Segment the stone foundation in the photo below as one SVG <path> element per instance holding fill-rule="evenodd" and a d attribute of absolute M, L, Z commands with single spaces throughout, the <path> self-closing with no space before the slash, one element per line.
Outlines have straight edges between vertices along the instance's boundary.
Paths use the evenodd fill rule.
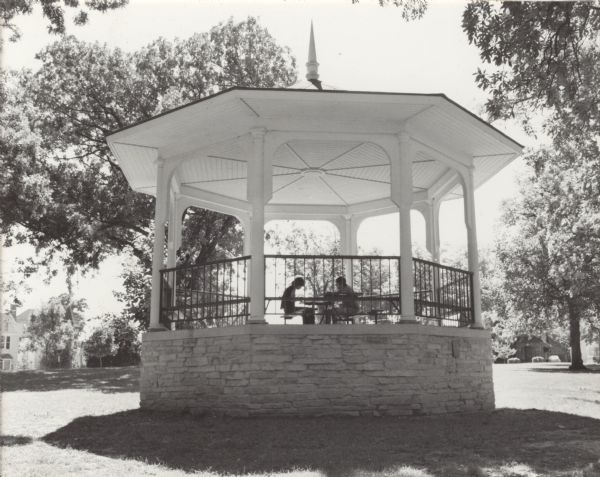
<path fill-rule="evenodd" d="M 141 408 L 159 410 L 187 410 L 192 412 L 237 415 L 406 415 L 490 410 L 494 408 L 490 333 L 486 330 L 409 325 L 374 325 L 296 326 L 250 325 L 226 328 L 156 332 L 145 333 L 142 347 Z"/>

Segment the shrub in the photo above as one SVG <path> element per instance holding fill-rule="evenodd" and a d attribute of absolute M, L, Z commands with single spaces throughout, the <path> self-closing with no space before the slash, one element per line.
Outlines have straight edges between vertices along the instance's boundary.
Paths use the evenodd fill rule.
<path fill-rule="evenodd" d="M 519 358 L 513 357 L 508 359 L 508 364 L 514 364 L 519 363 L 521 362 Z"/>
<path fill-rule="evenodd" d="M 539 356 L 536 356 L 532 358 L 532 362 L 535 363 L 545 362 L 545 359 L 543 357 Z"/>
<path fill-rule="evenodd" d="M 111 330 L 109 330 L 101 326 L 93 331 L 86 341 L 84 343 L 84 351 L 87 356 L 98 358 L 100 362 L 100 367 L 102 367 L 102 358 L 105 356 L 112 355 L 117 351 L 117 346 L 114 342 L 114 338 Z"/>

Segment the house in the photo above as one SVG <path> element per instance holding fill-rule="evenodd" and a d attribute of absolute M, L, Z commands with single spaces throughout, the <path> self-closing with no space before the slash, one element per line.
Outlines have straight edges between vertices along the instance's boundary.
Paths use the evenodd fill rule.
<path fill-rule="evenodd" d="M 41 352 L 38 350 L 28 350 L 24 348 L 23 341 L 25 338 L 25 333 L 32 315 L 37 311 L 33 309 L 28 309 L 16 315 L 16 322 L 21 325 L 23 330 L 23 335 L 21 338 L 21 345 L 18 352 L 18 369 L 41 369 Z"/>
<path fill-rule="evenodd" d="M 9 311 L 1 314 L 1 324 L 2 332 L 0 336 L 1 366 L 1 371 L 11 371 L 21 369 L 40 369 L 41 365 L 41 355 L 40 351 L 33 351 L 24 349 L 23 342 L 28 324 L 35 310 L 31 309 L 27 309 L 20 313 L 17 313 L 17 305 L 13 304 Z"/>
<path fill-rule="evenodd" d="M 18 322 L 16 314 L 17 306 L 12 304 L 10 310 L 1 314 L 0 355 L 2 371 L 10 371 L 18 369 L 18 357 L 19 344 L 22 338 L 24 329 L 22 324 Z"/>
<path fill-rule="evenodd" d="M 531 362 L 533 357 L 541 356 L 547 361 L 549 356 L 556 355 L 565 363 L 571 360 L 570 352 L 569 348 L 563 345 L 547 333 L 543 333 L 541 337 L 524 335 L 519 336 L 512 346 L 516 351 L 515 357 L 519 358 L 523 362 Z"/>

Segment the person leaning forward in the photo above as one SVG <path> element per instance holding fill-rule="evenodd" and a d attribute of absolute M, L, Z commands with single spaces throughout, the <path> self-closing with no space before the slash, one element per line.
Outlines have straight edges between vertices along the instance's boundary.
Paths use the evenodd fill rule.
<path fill-rule="evenodd" d="M 315 324 L 315 319 L 312 308 L 302 307 L 297 307 L 295 303 L 295 291 L 305 286 L 305 280 L 301 277 L 296 277 L 290 286 L 286 288 L 281 299 L 281 305 L 280 307 L 286 315 L 301 315 L 303 320 L 303 324 Z"/>

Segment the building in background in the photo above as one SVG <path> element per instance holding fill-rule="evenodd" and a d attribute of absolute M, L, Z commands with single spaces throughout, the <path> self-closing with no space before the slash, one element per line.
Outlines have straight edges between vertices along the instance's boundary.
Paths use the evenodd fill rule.
<path fill-rule="evenodd" d="M 23 336 L 24 328 L 22 324 L 18 322 L 16 314 L 17 306 L 12 304 L 10 310 L 1 314 L 0 355 L 2 371 L 11 371 L 18 368 L 18 359 L 19 345 Z"/>
<path fill-rule="evenodd" d="M 557 355 L 563 363 L 571 360 L 569 348 L 563 345 L 547 333 L 544 333 L 541 337 L 524 335 L 519 336 L 516 341 L 512 346 L 516 351 L 515 357 L 522 362 L 531 362 L 533 357 L 542 357 L 546 362 L 550 356 Z"/>

